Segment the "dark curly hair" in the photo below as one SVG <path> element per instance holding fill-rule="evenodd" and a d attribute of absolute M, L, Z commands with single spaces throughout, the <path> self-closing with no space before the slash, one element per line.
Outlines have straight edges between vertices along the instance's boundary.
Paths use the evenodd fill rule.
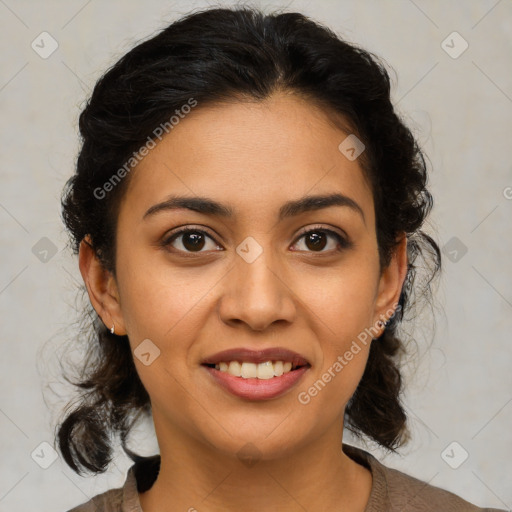
<path fill-rule="evenodd" d="M 79 118 L 81 145 L 75 173 L 67 182 L 61 197 L 63 221 L 69 231 L 72 251 L 78 255 L 80 242 L 86 237 L 104 267 L 115 276 L 116 224 L 119 205 L 129 179 L 128 175 L 105 193 L 105 184 L 152 136 L 156 127 L 168 121 L 174 113 L 193 98 L 199 106 L 228 101 L 261 101 L 276 91 L 287 91 L 299 94 L 322 107 L 332 117 L 342 121 L 364 142 L 366 149 L 359 161 L 372 188 L 376 215 L 376 228 L 381 269 L 388 265 L 399 238 L 405 233 L 408 240 L 408 269 L 397 309 L 378 341 L 372 343 L 365 372 L 345 411 L 347 428 L 360 437 L 365 436 L 391 451 L 404 444 L 408 436 L 405 411 L 401 403 L 402 380 L 399 365 L 405 344 L 396 331 L 412 304 L 419 296 L 431 298 L 431 282 L 441 267 L 441 256 L 437 243 L 420 229 L 432 207 L 432 196 L 426 188 L 427 171 L 424 157 L 413 135 L 397 115 L 390 100 L 390 80 L 384 65 L 375 55 L 343 40 L 329 29 L 299 13 L 281 12 L 266 14 L 252 7 L 212 8 L 191 13 L 175 22 L 128 52 L 100 78 Z M 96 473 L 105 471 L 112 460 L 115 437 L 119 436 L 122 447 L 134 462 L 141 459 L 126 446 L 130 430 L 141 414 L 152 414 L 149 397 L 137 373 L 127 336 L 112 335 L 89 304 L 82 318 L 88 323 L 80 338 L 86 341 L 87 355 L 81 363 L 76 381 L 79 397 L 69 405 L 56 431 L 59 449 L 68 465 L 79 474 L 86 470 Z M 426 279 L 418 283 L 415 261 L 418 256 L 428 262 Z M 106 197 L 98 198 L 100 188 Z"/>

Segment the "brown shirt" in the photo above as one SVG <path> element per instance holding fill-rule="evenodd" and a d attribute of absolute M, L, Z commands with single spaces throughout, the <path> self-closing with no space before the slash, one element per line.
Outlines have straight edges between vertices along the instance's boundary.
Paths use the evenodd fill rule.
<path fill-rule="evenodd" d="M 343 444 L 343 451 L 354 460 L 370 469 L 373 481 L 369 500 L 364 512 L 507 512 L 503 509 L 479 508 L 448 491 L 435 487 L 399 471 L 385 466 L 369 453 L 354 446 Z M 67 512 L 143 512 L 139 500 L 139 492 L 143 493 L 152 486 L 158 474 L 160 462 L 160 455 L 155 455 L 133 465 L 129 470 L 123 487 L 110 490 L 96 496 L 86 503 Z"/>

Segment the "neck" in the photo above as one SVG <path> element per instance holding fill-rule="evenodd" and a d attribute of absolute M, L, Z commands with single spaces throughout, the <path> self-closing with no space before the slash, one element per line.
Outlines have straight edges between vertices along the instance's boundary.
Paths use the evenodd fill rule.
<path fill-rule="evenodd" d="M 328 510 L 343 510 L 353 512 L 363 512 L 369 498 L 372 480 L 370 471 L 347 456 L 341 449 L 341 434 L 338 429 L 288 455 L 270 460 L 260 459 L 257 449 L 253 448 L 252 459 L 250 445 L 245 446 L 246 456 L 222 453 L 195 440 L 182 438 L 174 432 L 170 442 L 160 444 L 161 462 L 159 474 L 152 488 L 139 496 L 143 512 L 173 512 L 179 510 L 206 512 L 223 512 L 231 510 L 243 510 L 249 512 L 267 510 L 318 512 Z M 339 450 L 333 450 L 333 446 L 339 446 Z"/>

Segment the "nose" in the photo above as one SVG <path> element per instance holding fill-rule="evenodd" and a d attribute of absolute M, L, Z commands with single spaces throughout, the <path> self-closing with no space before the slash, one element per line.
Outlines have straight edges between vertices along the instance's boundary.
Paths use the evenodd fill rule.
<path fill-rule="evenodd" d="M 242 323 L 256 331 L 263 331 L 274 323 L 290 323 L 294 321 L 296 314 L 296 307 L 289 274 L 284 273 L 279 265 L 270 256 L 270 251 L 263 251 L 255 261 L 249 263 L 237 255 L 235 261 L 235 267 L 228 275 L 222 297 L 219 302 L 218 310 L 221 320 L 227 324 L 236 325 Z"/>

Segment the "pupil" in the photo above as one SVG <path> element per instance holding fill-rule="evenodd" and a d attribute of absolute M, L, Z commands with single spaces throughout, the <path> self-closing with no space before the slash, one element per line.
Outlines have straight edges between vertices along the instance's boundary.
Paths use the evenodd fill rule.
<path fill-rule="evenodd" d="M 323 249 L 325 246 L 325 233 L 312 233 L 307 236 L 306 243 L 309 249 Z M 313 242 L 310 245 L 309 241 Z"/>
<path fill-rule="evenodd" d="M 183 239 L 183 243 L 184 247 L 188 250 L 200 250 L 204 246 L 204 242 L 203 235 L 199 233 L 190 233 L 184 235 Z"/>

